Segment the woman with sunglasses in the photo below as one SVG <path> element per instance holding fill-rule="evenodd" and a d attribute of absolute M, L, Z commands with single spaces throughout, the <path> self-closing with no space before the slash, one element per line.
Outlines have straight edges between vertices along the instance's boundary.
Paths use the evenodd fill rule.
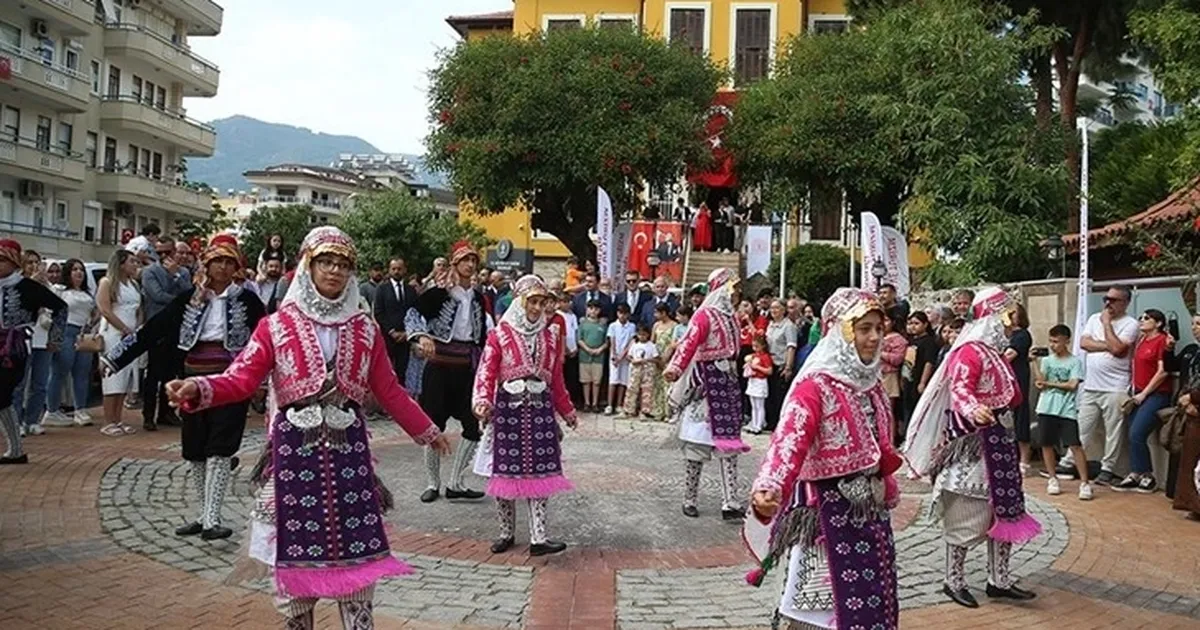
<path fill-rule="evenodd" d="M 1169 348 L 1169 336 L 1166 331 L 1166 319 L 1163 313 L 1156 309 L 1147 309 L 1139 319 L 1139 337 L 1135 345 L 1132 363 L 1133 409 L 1129 419 L 1131 472 L 1120 482 L 1112 487 L 1117 491 L 1134 491 L 1148 494 L 1157 491 L 1157 484 L 1152 469 L 1148 439 L 1157 432 L 1159 420 L 1156 413 L 1170 404 L 1173 385 L 1164 363 Z"/>

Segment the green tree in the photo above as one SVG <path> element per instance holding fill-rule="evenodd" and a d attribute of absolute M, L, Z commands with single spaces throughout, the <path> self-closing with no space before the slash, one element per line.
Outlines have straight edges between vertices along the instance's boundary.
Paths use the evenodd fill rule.
<path fill-rule="evenodd" d="M 701 131 L 704 115 L 725 75 L 708 59 L 654 36 L 625 29 L 592 28 L 516 37 L 494 37 L 463 43 L 443 55 L 431 78 L 429 110 L 434 129 L 426 140 L 429 166 L 448 172 L 457 192 L 485 213 L 497 212 L 520 202 L 533 209 L 532 227 L 555 235 L 577 256 L 594 259 L 595 247 L 588 234 L 595 223 L 596 186 L 605 187 L 618 210 L 632 210 L 644 183 L 664 185 L 678 180 L 687 164 L 702 166 L 711 154 Z"/>
<path fill-rule="evenodd" d="M 455 242 L 465 239 L 477 246 L 487 245 L 487 239 L 482 229 L 472 223 L 459 223 L 453 215 L 439 213 L 430 201 L 412 196 L 405 191 L 387 191 L 356 198 L 353 208 L 338 220 L 339 226 L 354 239 L 360 257 L 360 266 L 376 263 L 385 264 L 392 258 L 398 256 L 404 258 L 410 270 L 422 273 L 432 268 L 433 260 L 439 256 L 445 256 Z"/>
<path fill-rule="evenodd" d="M 787 276 L 785 286 L 787 293 L 795 292 L 813 304 L 818 313 L 821 305 L 839 288 L 846 285 L 849 272 L 850 257 L 843 248 L 825 244 L 807 243 L 791 248 L 787 254 Z M 780 271 L 780 260 L 776 255 L 767 273 L 774 286 L 778 286 Z"/>
<path fill-rule="evenodd" d="M 1101 225 L 1124 219 L 1166 198 L 1176 187 L 1175 173 L 1183 148 L 1178 140 L 1185 135 L 1184 121 L 1175 120 L 1149 125 L 1136 122 L 1125 123 L 1102 131 L 1096 134 L 1092 152 L 1092 167 L 1090 193 L 1090 211 Z"/>
<path fill-rule="evenodd" d="M 271 235 L 276 234 L 281 235 L 285 249 L 290 257 L 295 257 L 304 238 L 316 222 L 316 215 L 309 205 L 286 205 L 255 210 L 245 224 L 241 242 L 242 251 L 252 264 L 256 264 L 257 256 L 266 245 Z"/>
<path fill-rule="evenodd" d="M 1187 103 L 1183 110 L 1181 121 L 1183 132 L 1178 140 L 1180 148 L 1179 156 L 1174 166 L 1173 180 L 1176 186 L 1186 185 L 1200 173 L 1200 106 L 1195 104 L 1200 96 L 1200 0 L 1170 0 L 1166 2 L 1147 2 L 1154 7 L 1148 7 L 1135 13 L 1131 21 L 1134 38 L 1144 49 L 1156 78 L 1161 82 L 1166 97 L 1176 103 Z"/>
<path fill-rule="evenodd" d="M 186 242 L 194 238 L 206 239 L 215 234 L 233 227 L 234 222 L 222 206 L 214 202 L 210 216 L 206 219 L 186 221 L 179 224 L 176 229 L 175 237 Z"/>
<path fill-rule="evenodd" d="M 872 210 L 890 225 L 902 216 L 910 231 L 924 231 L 930 246 L 962 257 L 963 263 L 993 282 L 1041 275 L 1044 265 L 1036 244 L 1065 212 L 1068 186 L 1057 135 L 1036 133 L 1031 88 L 1021 83 L 1022 60 L 1032 46 L 1044 45 L 1031 26 L 997 35 L 994 26 L 1009 15 L 968 0 L 931 0 L 904 4 L 880 13 L 868 27 L 834 37 L 799 37 L 790 42 L 777 63 L 774 79 L 749 88 L 740 98 L 727 140 L 738 160 L 739 174 L 749 183 L 786 184 L 799 191 L 823 185 L 845 190 L 853 214 Z"/>

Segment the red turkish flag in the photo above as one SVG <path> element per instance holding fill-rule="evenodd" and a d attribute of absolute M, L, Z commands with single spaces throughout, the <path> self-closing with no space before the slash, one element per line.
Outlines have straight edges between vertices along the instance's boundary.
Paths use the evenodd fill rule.
<path fill-rule="evenodd" d="M 6 57 L 0 57 L 0 80 L 10 80 L 12 76 L 12 60 Z"/>

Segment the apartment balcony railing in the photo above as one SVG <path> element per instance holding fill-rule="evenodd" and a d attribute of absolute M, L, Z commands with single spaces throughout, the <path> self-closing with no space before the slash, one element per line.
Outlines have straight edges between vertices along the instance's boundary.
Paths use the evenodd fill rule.
<path fill-rule="evenodd" d="M 28 180 L 70 190 L 79 190 L 83 187 L 86 169 L 79 153 L 68 151 L 54 145 L 28 138 L 8 136 L 0 139 L 0 173 L 8 174 L 22 180 Z"/>
<path fill-rule="evenodd" d="M 187 31 L 188 35 L 207 36 L 214 36 L 219 34 L 223 21 L 223 8 L 210 0 L 162 0 L 162 6 L 171 13 L 183 19 L 187 25 Z"/>
<path fill-rule="evenodd" d="M 43 223 L 34 223 L 16 222 L 8 220 L 0 220 L 0 232 L 5 232 L 29 234 L 58 238 L 77 239 L 79 236 L 79 232 L 68 227 L 64 228 L 47 226 Z"/>
<path fill-rule="evenodd" d="M 113 203 L 121 202 L 158 209 L 195 218 L 207 218 L 212 212 L 212 195 L 190 187 L 169 182 L 154 174 L 117 167 L 106 167 L 97 170 L 96 183 L 97 196 L 100 201 Z"/>
<path fill-rule="evenodd" d="M 163 139 L 182 148 L 185 155 L 208 157 L 215 153 L 216 133 L 214 128 L 200 121 L 190 118 L 182 111 L 161 107 L 135 95 L 110 95 L 102 97 L 100 112 L 102 124 L 107 128 L 114 128 Z"/>
<path fill-rule="evenodd" d="M 66 35 L 85 35 L 89 33 L 93 24 L 94 10 L 94 0 L 33 0 L 25 3 L 29 11 L 55 25 L 59 31 Z"/>
<path fill-rule="evenodd" d="M 219 85 L 219 70 L 216 65 L 193 52 L 184 45 L 143 26 L 124 23 L 106 23 L 105 47 L 111 54 L 140 60 L 159 68 L 189 88 L 186 96 L 215 96 Z"/>
<path fill-rule="evenodd" d="M 8 81 L 18 92 L 17 99 L 23 95 L 57 112 L 86 113 L 89 104 L 90 76 L 73 69 L 47 61 L 35 50 L 27 50 L 0 42 L 0 63 L 7 62 L 11 76 Z"/>
<path fill-rule="evenodd" d="M 261 204 L 306 205 L 333 211 L 341 211 L 346 204 L 340 201 L 314 199 L 306 197 L 281 195 L 262 195 L 257 198 L 256 203 Z"/>

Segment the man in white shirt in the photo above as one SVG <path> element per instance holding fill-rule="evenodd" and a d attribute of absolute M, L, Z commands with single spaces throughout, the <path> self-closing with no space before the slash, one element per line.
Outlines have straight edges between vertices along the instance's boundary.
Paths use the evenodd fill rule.
<path fill-rule="evenodd" d="M 1085 352 L 1085 375 L 1078 403 L 1079 428 L 1086 452 L 1102 453 L 1100 474 L 1096 479 L 1097 485 L 1110 485 L 1120 480 L 1116 468 L 1118 458 L 1125 448 L 1126 417 L 1123 408 L 1130 397 L 1132 349 L 1138 333 L 1138 322 L 1127 313 L 1132 294 L 1126 286 L 1113 286 L 1105 294 L 1103 309 L 1089 318 L 1081 334 L 1080 345 Z M 1069 453 L 1056 472 L 1069 477 L 1074 471 L 1074 464 Z"/>

